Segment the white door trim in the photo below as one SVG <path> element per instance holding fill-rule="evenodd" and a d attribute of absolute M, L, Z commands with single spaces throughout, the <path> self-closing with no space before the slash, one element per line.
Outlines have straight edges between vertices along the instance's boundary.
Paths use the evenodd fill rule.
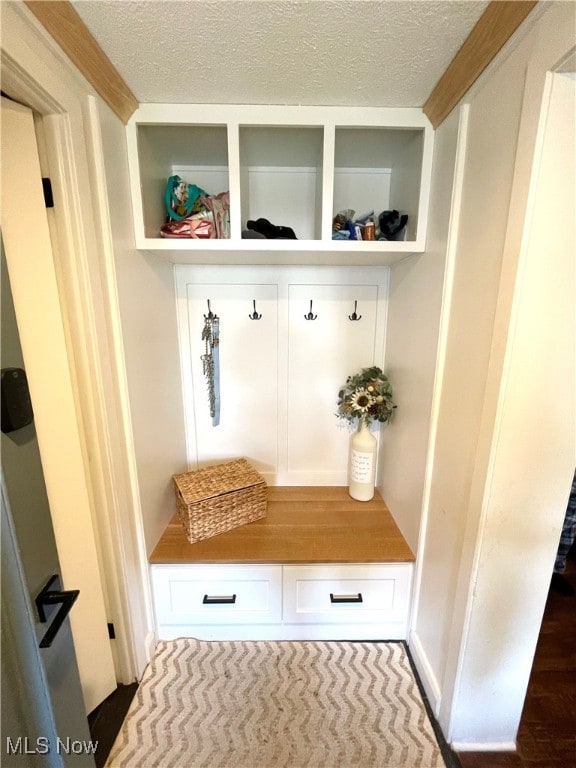
<path fill-rule="evenodd" d="M 103 164 L 95 99 L 90 87 L 69 63 L 49 37 L 27 15 L 25 9 L 3 8 L 2 73 L 3 90 L 41 114 L 46 153 L 55 195 L 61 201 L 52 215 L 51 227 L 61 303 L 86 462 L 90 478 L 94 530 L 108 615 L 116 627 L 115 662 L 118 682 L 128 683 L 141 675 L 154 640 L 152 612 L 140 508 L 115 281 L 112 242 L 106 206 L 106 188 L 99 174 Z"/>
<path fill-rule="evenodd" d="M 108 621 L 93 522 L 93 496 L 73 375 L 70 367 L 71 351 L 65 332 L 53 245 L 43 193 L 34 115 L 31 109 L 2 97 L 2 234 L 22 353 L 34 409 L 34 420 L 63 584 L 66 589 L 80 589 L 80 597 L 70 618 L 86 709 L 88 713 L 114 690 L 116 683 L 115 667 L 106 625 Z M 99 664 L 92 663 L 96 654 Z"/>
<path fill-rule="evenodd" d="M 114 249 L 108 203 L 102 141 L 97 102 L 94 96 L 88 96 L 85 108 L 89 168 L 93 183 L 93 197 L 96 232 L 102 277 L 102 296 L 108 323 L 110 353 L 109 372 L 114 388 L 114 401 L 103 404 L 109 425 L 112 420 L 126 448 L 120 453 L 112 448 L 113 439 L 108 429 L 105 435 L 107 468 L 112 482 L 109 489 L 112 496 L 109 515 L 101 521 L 106 542 L 103 552 L 118 612 L 127 626 L 116 628 L 126 640 L 117 650 L 125 655 L 126 675 L 139 677 L 149 659 L 155 640 L 148 559 L 141 517 L 140 494 L 135 454 L 132 439 L 132 427 L 114 258 Z M 132 654 L 128 653 L 127 643 L 131 644 Z M 135 595 L 141 601 L 134 606 Z M 114 416 L 109 410 L 114 407 Z"/>

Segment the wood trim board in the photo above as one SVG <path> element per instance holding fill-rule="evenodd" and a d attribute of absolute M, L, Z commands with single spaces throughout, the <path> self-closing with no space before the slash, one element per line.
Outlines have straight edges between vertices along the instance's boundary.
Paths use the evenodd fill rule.
<path fill-rule="evenodd" d="M 138 101 L 94 38 L 72 5 L 68 0 L 52 0 L 48 2 L 41 0 L 24 0 L 26 6 L 59 45 L 96 91 L 125 124 L 138 106 Z"/>
<path fill-rule="evenodd" d="M 495 0 L 490 3 L 481 17 L 424 104 L 423 111 L 430 120 L 434 128 L 438 127 L 448 115 L 536 5 L 538 1 L 510 0 Z"/>

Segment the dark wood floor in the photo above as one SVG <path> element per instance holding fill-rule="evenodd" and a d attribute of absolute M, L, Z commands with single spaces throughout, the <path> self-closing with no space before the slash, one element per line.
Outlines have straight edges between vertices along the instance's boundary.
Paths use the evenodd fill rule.
<path fill-rule="evenodd" d="M 576 768 L 576 596 L 565 596 L 551 590 L 548 598 L 517 741 L 518 749 L 516 753 L 458 753 L 462 768 Z M 576 588 L 576 551 L 573 545 L 569 558 L 565 576 L 572 586 Z"/>
<path fill-rule="evenodd" d="M 97 743 L 95 758 L 96 768 L 102 768 L 104 765 L 129 708 L 131 702 L 138 688 L 137 683 L 129 685 L 119 685 L 116 690 L 93 711 L 89 714 L 88 719 L 89 728 L 92 741 Z"/>

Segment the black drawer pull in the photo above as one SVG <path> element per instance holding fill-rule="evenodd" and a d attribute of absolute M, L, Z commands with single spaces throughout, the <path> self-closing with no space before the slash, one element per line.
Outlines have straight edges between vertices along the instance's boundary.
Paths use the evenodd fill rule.
<path fill-rule="evenodd" d="M 363 603 L 363 598 L 361 592 L 354 595 L 341 595 L 330 593 L 330 603 Z"/>
<path fill-rule="evenodd" d="M 202 602 L 205 605 L 228 604 L 235 604 L 236 600 L 236 594 L 228 596 L 220 596 L 216 595 L 212 596 L 205 594 Z"/>

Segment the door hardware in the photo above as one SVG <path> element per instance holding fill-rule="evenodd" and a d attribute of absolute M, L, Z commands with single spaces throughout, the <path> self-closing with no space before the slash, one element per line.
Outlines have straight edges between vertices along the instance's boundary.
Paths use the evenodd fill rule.
<path fill-rule="evenodd" d="M 48 581 L 35 600 L 39 619 L 42 623 L 46 623 L 47 620 L 45 608 L 48 606 L 61 604 L 60 608 L 56 614 L 50 626 L 39 644 L 40 649 L 50 647 L 55 637 L 76 600 L 80 594 L 80 590 L 71 590 L 67 591 L 51 589 L 55 582 L 59 580 L 58 574 L 54 574 Z"/>

